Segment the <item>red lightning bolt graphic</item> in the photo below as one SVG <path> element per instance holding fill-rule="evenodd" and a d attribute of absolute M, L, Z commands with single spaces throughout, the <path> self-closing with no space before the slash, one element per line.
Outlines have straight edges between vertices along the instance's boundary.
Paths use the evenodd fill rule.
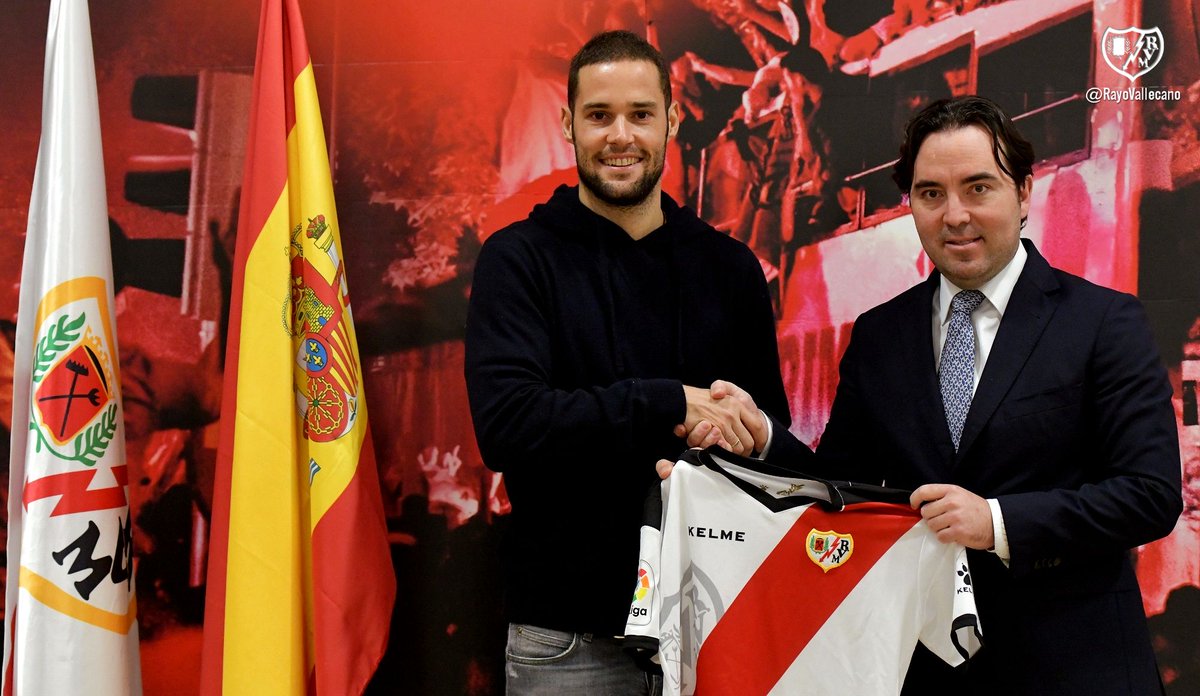
<path fill-rule="evenodd" d="M 833 541 L 830 545 L 827 551 L 820 557 L 819 561 L 823 562 L 838 548 L 836 536 Z"/>
<path fill-rule="evenodd" d="M 68 514 L 118 508 L 127 505 L 125 488 L 128 482 L 128 473 L 126 464 L 111 468 L 117 483 L 115 487 L 92 490 L 88 488 L 97 473 L 95 469 L 51 475 L 27 483 L 24 489 L 23 500 L 26 509 L 31 502 L 53 496 L 60 496 L 59 501 L 51 513 L 50 517 Z"/>

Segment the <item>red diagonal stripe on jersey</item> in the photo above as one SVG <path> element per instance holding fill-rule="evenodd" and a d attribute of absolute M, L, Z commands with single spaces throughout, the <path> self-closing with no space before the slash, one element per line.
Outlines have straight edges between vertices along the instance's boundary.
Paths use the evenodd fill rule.
<path fill-rule="evenodd" d="M 897 540 L 921 520 L 918 513 L 902 505 L 882 503 L 863 503 L 847 506 L 842 512 L 828 513 L 813 505 L 805 511 L 759 567 L 704 641 L 696 660 L 697 696 L 767 694 L 854 587 Z M 843 564 L 826 573 L 808 557 L 805 548 L 807 535 L 813 529 L 853 535 L 852 554 Z"/>

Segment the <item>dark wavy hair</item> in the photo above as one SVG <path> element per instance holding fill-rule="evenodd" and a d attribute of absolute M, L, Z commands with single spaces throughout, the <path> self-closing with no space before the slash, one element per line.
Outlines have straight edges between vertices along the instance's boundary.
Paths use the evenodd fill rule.
<path fill-rule="evenodd" d="M 604 32 L 593 37 L 575 54 L 571 61 L 568 78 L 568 104 L 573 112 L 578 84 L 578 75 L 581 68 L 590 65 L 623 61 L 648 61 L 656 67 L 666 106 L 671 105 L 672 97 L 668 69 L 662 54 L 652 45 L 643 38 L 631 32 L 622 30 Z"/>
<path fill-rule="evenodd" d="M 999 169 L 1013 181 L 1018 190 L 1027 177 L 1032 175 L 1034 152 L 1032 144 L 1021 135 L 1012 121 L 995 102 L 977 94 L 935 101 L 926 107 L 908 121 L 892 177 L 902 193 L 908 194 L 912 186 L 915 160 L 924 140 L 931 134 L 976 125 L 991 134 L 994 157 Z"/>

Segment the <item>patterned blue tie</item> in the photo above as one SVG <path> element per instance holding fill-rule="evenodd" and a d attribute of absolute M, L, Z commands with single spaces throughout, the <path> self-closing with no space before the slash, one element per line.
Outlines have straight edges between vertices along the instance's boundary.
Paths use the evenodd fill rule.
<path fill-rule="evenodd" d="M 940 385 L 944 408 L 954 447 L 958 450 L 965 421 L 972 400 L 974 381 L 975 337 L 970 315 L 984 301 L 984 295 L 979 290 L 965 290 L 959 292 L 953 297 L 951 305 L 951 317 L 940 361 Z"/>

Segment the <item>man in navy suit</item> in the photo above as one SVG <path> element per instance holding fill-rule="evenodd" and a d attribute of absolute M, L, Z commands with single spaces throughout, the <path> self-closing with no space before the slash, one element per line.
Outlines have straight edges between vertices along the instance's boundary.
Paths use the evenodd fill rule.
<path fill-rule="evenodd" d="M 831 415 L 815 455 L 755 409 L 750 396 L 730 383 L 714 385 L 714 394 L 740 399 L 758 451 L 771 439 L 768 459 L 821 475 L 915 490 L 910 499 L 940 540 L 968 546 L 985 647 L 963 668 L 953 670 L 919 646 L 909 670 L 904 694 L 959 694 L 1141 696 L 1163 692 L 1128 550 L 1168 534 L 1181 511 L 1180 462 L 1170 385 L 1139 301 L 1052 268 L 1021 233 L 1031 202 L 1033 149 L 998 106 L 985 98 L 970 96 L 933 103 L 910 121 L 893 178 L 909 199 L 921 244 L 938 270 L 927 280 L 859 317 L 840 366 L 840 379 Z M 688 442 L 705 445 L 720 440 L 720 432 L 703 423 L 692 431 Z"/>

